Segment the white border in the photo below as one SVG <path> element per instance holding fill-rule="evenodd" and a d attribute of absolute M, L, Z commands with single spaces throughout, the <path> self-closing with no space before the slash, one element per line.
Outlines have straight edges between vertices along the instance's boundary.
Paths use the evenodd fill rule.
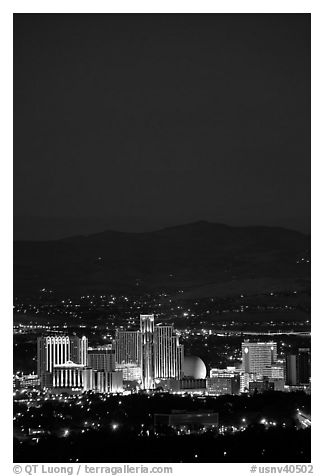
<path fill-rule="evenodd" d="M 77 1 L 69 0 L 46 1 L 38 0 L 15 0 L 11 3 L 13 12 L 26 13 L 52 13 L 56 12 L 73 13 L 309 13 L 314 7 L 314 1 L 305 1 L 297 0 L 292 2 L 287 0 L 280 1 L 276 0 L 272 1 L 246 1 L 234 0 L 222 2 L 218 0 L 211 1 L 207 0 L 198 1 L 188 0 L 173 0 L 157 1 L 153 2 L 146 0 L 133 1 L 127 0 L 113 2 L 101 0 L 81 0 Z"/>
<path fill-rule="evenodd" d="M 322 117 L 324 109 L 323 94 L 324 83 L 323 64 L 324 26 L 323 1 L 244 1 L 184 1 L 166 0 L 158 2 L 138 1 L 125 1 L 121 2 L 72 0 L 40 1 L 9 1 L 1 2 L 0 30 L 1 40 L 0 44 L 2 65 L 1 80 L 1 135 L 2 143 L 0 199 L 2 228 L 1 239 L 1 316 L 3 332 L 0 346 L 2 369 L 2 384 L 0 393 L 2 414 L 1 437 L 1 452 L 4 465 L 1 469 L 2 474 L 12 474 L 12 419 L 11 415 L 12 375 L 11 361 L 12 351 L 12 186 L 12 12 L 27 13 L 312 13 L 312 19 L 312 307 L 312 402 L 313 406 L 312 451 L 312 461 L 315 475 L 323 474 L 324 467 L 321 456 L 322 444 L 322 431 L 320 419 L 323 412 L 321 398 L 324 389 L 322 383 L 322 358 L 321 347 L 323 339 L 323 304 L 321 297 L 323 287 L 321 277 L 324 269 L 323 250 L 324 245 L 323 226 L 324 215 L 322 210 L 324 170 L 323 163 L 323 122 Z M 196 464 L 190 465 L 175 466 L 174 474 L 196 473 L 202 470 L 207 474 L 248 474 L 250 465 L 241 464 Z"/>

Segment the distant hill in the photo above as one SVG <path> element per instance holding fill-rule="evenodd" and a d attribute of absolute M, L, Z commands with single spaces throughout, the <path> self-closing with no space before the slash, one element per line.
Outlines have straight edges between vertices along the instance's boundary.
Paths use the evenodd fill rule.
<path fill-rule="evenodd" d="M 131 233 L 108 231 L 87 236 L 79 236 L 53 241 L 34 242 L 20 241 L 14 243 L 14 296 L 37 294 L 41 288 L 49 288 L 63 295 L 83 294 L 85 292 L 136 292 L 181 289 L 195 293 L 198 289 L 206 289 L 205 294 L 214 293 L 221 289 L 222 294 L 239 292 L 246 282 L 252 293 L 255 286 L 259 293 L 260 283 L 265 287 L 269 281 L 272 287 L 284 287 L 295 283 L 299 286 L 306 286 L 310 278 L 310 265 L 306 263 L 310 253 L 310 237 L 296 231 L 271 227 L 234 227 L 206 222 L 198 222 L 146 233 Z"/>

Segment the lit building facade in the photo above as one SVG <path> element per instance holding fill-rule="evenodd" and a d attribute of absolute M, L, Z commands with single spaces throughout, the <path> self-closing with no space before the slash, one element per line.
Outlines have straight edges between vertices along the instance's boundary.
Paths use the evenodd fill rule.
<path fill-rule="evenodd" d="M 70 360 L 78 364 L 82 365 L 87 366 L 88 345 L 88 341 L 87 337 L 83 336 L 84 337 L 80 338 L 76 336 L 71 336 L 70 338 L 69 336 L 70 342 L 70 347 L 71 351 L 70 356 Z"/>
<path fill-rule="evenodd" d="M 74 388 L 83 389 L 83 372 L 85 368 L 83 365 L 75 363 L 71 361 L 66 362 L 58 365 L 54 365 L 52 375 L 53 375 L 52 388 L 61 388 L 63 389 Z"/>
<path fill-rule="evenodd" d="M 278 363 L 270 366 L 265 366 L 263 373 L 263 376 L 267 377 L 271 379 L 280 379 L 284 380 L 284 369 L 283 365 L 279 365 Z"/>
<path fill-rule="evenodd" d="M 115 371 L 116 365 L 115 350 L 112 345 L 113 344 L 109 344 L 104 347 L 92 348 L 88 348 L 88 366 L 95 370 L 103 370 L 109 372 Z"/>
<path fill-rule="evenodd" d="M 134 365 L 130 364 L 122 364 L 124 365 L 120 365 L 116 366 L 116 371 L 121 371 L 123 376 L 123 380 L 126 381 L 135 381 L 139 383 L 141 383 L 142 379 L 142 368 L 139 366 Z"/>
<path fill-rule="evenodd" d="M 64 364 L 69 361 L 85 366 L 87 365 L 87 357 L 88 339 L 85 337 L 80 338 L 76 336 L 47 336 L 37 338 L 37 373 L 40 379 L 40 384 L 42 387 L 51 386 L 53 367 Z"/>
<path fill-rule="evenodd" d="M 264 375 L 264 371 L 266 367 L 269 367 L 277 361 L 277 343 L 273 342 L 250 342 L 246 339 L 242 344 L 242 369 L 244 373 L 248 373 Z"/>
<path fill-rule="evenodd" d="M 87 367 L 83 369 L 82 377 L 82 381 L 83 391 L 92 391 L 93 389 L 93 369 L 89 367 Z"/>
<path fill-rule="evenodd" d="M 183 377 L 183 373 L 182 369 L 183 367 L 184 351 L 183 346 L 179 344 L 179 337 L 174 334 L 173 326 L 167 326 L 157 325 L 154 330 L 154 379 L 165 379 L 174 378 L 179 379 Z"/>
<path fill-rule="evenodd" d="M 37 374 L 23 374 L 20 376 L 15 375 L 13 381 L 14 379 L 14 388 L 32 388 L 39 387 L 40 385 L 40 380 Z"/>
<path fill-rule="evenodd" d="M 137 331 L 129 331 L 117 330 L 116 333 L 115 343 L 116 355 L 116 365 L 120 367 L 120 366 L 125 365 L 141 365 L 141 346 L 140 333 Z"/>
<path fill-rule="evenodd" d="M 152 314 L 150 315 L 140 315 L 140 323 L 141 345 L 141 356 L 142 360 L 141 364 L 142 370 L 142 387 L 147 390 L 154 388 L 154 326 L 154 315 Z"/>
<path fill-rule="evenodd" d="M 217 377 L 229 377 L 238 376 L 242 374 L 242 370 L 235 367 L 231 367 L 229 366 L 225 368 L 211 368 L 210 371 L 210 378 Z"/>
<path fill-rule="evenodd" d="M 93 371 L 92 380 L 92 390 L 99 393 L 118 393 L 123 392 L 123 376 L 121 371 L 110 372 L 100 371 Z"/>
<path fill-rule="evenodd" d="M 224 375 L 220 376 L 207 378 L 206 387 L 208 393 L 216 395 L 235 394 L 239 394 L 240 390 L 240 375 L 225 376 Z"/>
<path fill-rule="evenodd" d="M 126 381 L 135 381 L 140 382 L 141 388 L 149 390 L 154 388 L 156 382 L 162 379 L 181 379 L 183 376 L 184 346 L 179 343 L 179 338 L 174 331 L 173 325 L 155 325 L 153 314 L 140 314 L 140 327 L 139 331 L 131 331 L 117 330 L 115 338 L 116 360 L 116 370 L 123 371 L 123 379 Z"/>

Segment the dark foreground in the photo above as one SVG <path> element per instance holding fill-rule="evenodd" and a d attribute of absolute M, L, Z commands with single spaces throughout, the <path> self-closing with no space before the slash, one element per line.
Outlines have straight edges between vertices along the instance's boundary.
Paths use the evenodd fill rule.
<path fill-rule="evenodd" d="M 109 396 L 84 393 L 81 397 L 59 398 L 49 401 L 38 395 L 36 400 L 30 395 L 30 405 L 26 404 L 25 396 L 17 397 L 14 404 L 14 462 L 104 462 L 108 463 L 163 462 L 263 462 L 294 463 L 311 461 L 311 429 L 303 427 L 298 418 L 298 410 L 310 415 L 310 396 L 302 392 L 290 393 L 270 392 L 265 394 L 215 397 L 183 396 L 163 394 L 149 395 Z M 174 409 L 184 411 L 210 410 L 219 413 L 219 427 L 216 431 L 187 435 L 176 434 L 172 429 L 158 433 L 153 425 L 154 413 L 169 412 Z M 43 435 L 39 438 L 33 438 L 28 433 L 30 428 L 43 428 Z"/>
<path fill-rule="evenodd" d="M 283 462 L 310 462 L 311 458 L 310 441 L 310 430 L 276 429 L 267 430 L 254 428 L 234 435 L 216 436 L 209 435 L 156 437 L 139 438 L 122 433 L 113 436 L 105 432 L 98 432 L 66 439 L 51 437 L 34 446 L 14 441 L 14 462 L 131 462 L 166 462 L 170 463 L 189 462 Z"/>

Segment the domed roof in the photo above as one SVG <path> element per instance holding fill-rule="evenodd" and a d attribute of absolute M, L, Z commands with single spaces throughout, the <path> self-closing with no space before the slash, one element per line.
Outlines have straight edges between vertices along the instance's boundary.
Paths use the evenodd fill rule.
<path fill-rule="evenodd" d="M 206 374 L 207 372 L 206 367 L 203 361 L 200 357 L 190 355 L 184 357 L 183 368 L 185 378 L 186 377 L 190 377 L 195 379 L 199 379 L 206 378 Z"/>

